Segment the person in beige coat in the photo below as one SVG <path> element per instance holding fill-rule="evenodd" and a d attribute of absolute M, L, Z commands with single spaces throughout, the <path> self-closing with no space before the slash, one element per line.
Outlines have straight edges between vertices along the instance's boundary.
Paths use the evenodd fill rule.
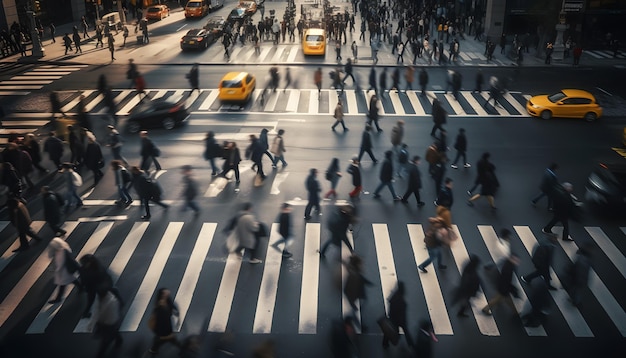
<path fill-rule="evenodd" d="M 343 132 L 348 131 L 348 128 L 346 127 L 343 119 L 344 115 L 343 110 L 343 106 L 341 100 L 338 100 L 338 102 L 334 111 L 334 117 L 336 121 L 335 122 L 332 126 L 331 128 L 334 132 L 335 131 L 335 127 L 340 124 L 343 128 Z"/>
<path fill-rule="evenodd" d="M 274 155 L 273 159 L 272 168 L 277 168 L 278 161 L 281 161 L 283 169 L 288 165 L 284 158 L 284 154 L 286 151 L 284 143 L 283 134 L 285 133 L 284 129 L 278 129 L 277 135 L 274 139 L 272 143 L 271 150 L 270 150 Z"/>
<path fill-rule="evenodd" d="M 248 202 L 243 204 L 242 210 L 239 213 L 227 239 L 227 246 L 232 252 L 236 252 L 241 257 L 243 257 L 242 250 L 245 249 L 250 252 L 250 263 L 255 264 L 262 263 L 262 261 L 256 257 L 256 251 L 258 244 L 259 223 L 252 211 L 252 203 Z"/>

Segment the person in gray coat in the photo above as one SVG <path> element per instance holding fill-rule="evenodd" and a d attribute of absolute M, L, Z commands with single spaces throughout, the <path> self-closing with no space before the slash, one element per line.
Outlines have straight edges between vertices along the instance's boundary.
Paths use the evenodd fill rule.
<path fill-rule="evenodd" d="M 256 257 L 256 252 L 258 240 L 258 234 L 260 225 L 252 211 L 252 203 L 247 202 L 243 204 L 242 209 L 238 214 L 236 218 L 231 232 L 227 240 L 227 245 L 231 245 L 236 248 L 234 251 L 241 257 L 243 257 L 242 250 L 244 249 L 250 253 L 250 258 L 249 263 L 254 264 L 262 263 L 262 261 Z"/>

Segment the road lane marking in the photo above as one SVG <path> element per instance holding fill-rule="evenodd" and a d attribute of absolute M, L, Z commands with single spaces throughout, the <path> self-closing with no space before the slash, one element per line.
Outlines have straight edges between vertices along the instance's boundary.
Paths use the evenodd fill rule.
<path fill-rule="evenodd" d="M 253 326 L 253 334 L 266 334 L 271 333 L 274 312 L 282 259 L 282 253 L 268 246 L 266 252 L 264 263 L 263 273 L 260 286 Z M 278 231 L 279 224 L 275 223 L 272 226 L 270 236 L 268 243 L 273 243 L 282 238 Z"/>
<path fill-rule="evenodd" d="M 379 224 L 373 223 L 372 225 L 378 265 L 384 304 L 385 308 L 385 313 L 389 315 L 389 303 L 388 301 L 397 285 L 397 277 L 391 242 L 389 235 L 387 224 Z"/>
<path fill-rule="evenodd" d="M 229 254 L 226 263 L 222 276 L 217 295 L 207 330 L 209 332 L 224 332 L 226 329 L 231 309 L 242 261 L 242 259 L 234 252 Z"/>
<path fill-rule="evenodd" d="M 13 250 L 17 249 L 21 245 L 18 237 L 17 236 L 13 242 L 2 255 L 0 258 L 0 272 L 2 272 L 7 265 L 18 255 Z M 46 221 L 33 221 L 30 226 L 34 233 L 38 233 L 43 227 Z M 0 224 L 0 232 L 5 229 L 9 222 L 10 221 L 2 221 Z M 29 243 L 34 239 L 30 238 Z"/>
<path fill-rule="evenodd" d="M 319 255 L 321 231 L 321 224 L 317 223 L 307 223 L 305 229 L 304 248 L 302 274 L 302 280 L 300 302 L 299 325 L 298 334 L 317 334 L 317 325 L 319 286 L 319 275 L 320 259 Z"/>

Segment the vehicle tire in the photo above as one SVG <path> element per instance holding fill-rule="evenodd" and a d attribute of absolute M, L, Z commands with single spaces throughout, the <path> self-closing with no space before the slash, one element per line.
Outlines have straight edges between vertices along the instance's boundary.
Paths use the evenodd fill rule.
<path fill-rule="evenodd" d="M 127 129 L 129 133 L 137 133 L 141 130 L 141 126 L 138 122 L 134 121 L 130 121 L 127 125 Z"/>
<path fill-rule="evenodd" d="M 595 122 L 593 121 L 597 120 L 597 115 L 593 112 L 589 112 L 587 113 L 586 113 L 584 117 L 583 117 L 585 121 L 590 122 Z"/>
<path fill-rule="evenodd" d="M 545 120 L 547 120 L 551 118 L 552 116 L 552 112 L 548 110 L 545 110 L 541 112 L 540 117 Z"/>
<path fill-rule="evenodd" d="M 176 125 L 176 124 L 175 120 L 170 117 L 167 117 L 162 120 L 162 125 L 164 129 L 169 130 L 173 129 Z"/>

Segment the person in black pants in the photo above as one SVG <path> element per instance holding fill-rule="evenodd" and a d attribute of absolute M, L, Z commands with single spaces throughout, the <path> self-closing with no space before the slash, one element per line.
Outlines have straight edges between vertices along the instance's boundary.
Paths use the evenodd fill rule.
<path fill-rule="evenodd" d="M 154 162 L 155 167 L 157 171 L 161 170 L 160 164 L 156 158 L 160 155 L 160 151 L 154 143 L 148 136 L 148 131 L 140 131 L 141 143 L 141 147 L 140 154 L 142 158 L 140 169 L 144 171 L 148 171 L 150 167 L 151 161 Z"/>
<path fill-rule="evenodd" d="M 554 204 L 554 215 L 550 222 L 542 229 L 542 233 L 552 236 L 557 236 L 551 230 L 556 223 L 559 222 L 563 225 L 562 240 L 567 241 L 575 241 L 569 237 L 569 220 L 574 213 L 576 206 L 577 199 L 573 195 L 573 185 L 566 182 L 555 187 L 553 196 Z"/>
<path fill-rule="evenodd" d="M 535 270 L 531 273 L 520 277 L 521 281 L 528 285 L 535 278 L 539 276 L 543 277 L 544 282 L 548 285 L 548 289 L 552 290 L 556 290 L 556 288 L 550 284 L 551 279 L 549 270 L 552 262 L 555 246 L 554 241 L 556 240 L 556 236 L 552 235 L 547 235 L 547 239 L 542 239 L 535 248 L 532 255 L 532 260 Z"/>
<path fill-rule="evenodd" d="M 368 125 L 371 125 L 373 121 L 376 128 L 379 133 L 383 132 L 379 125 L 378 101 L 378 97 L 374 94 L 370 99 L 369 105 L 368 120 Z"/>
<path fill-rule="evenodd" d="M 128 189 L 134 186 L 137 193 L 145 209 L 145 214 L 140 218 L 143 220 L 149 220 L 151 217 L 149 203 L 151 201 L 168 210 L 168 205 L 161 202 L 160 195 L 161 197 L 160 190 L 157 183 L 150 181 L 144 172 L 134 165 L 131 169 L 132 179 L 131 184 Z"/>
<path fill-rule="evenodd" d="M 367 152 L 374 163 L 375 164 L 379 161 L 377 160 L 372 152 L 372 146 L 371 133 L 370 133 L 372 129 L 371 125 L 366 125 L 364 131 L 362 135 L 362 139 L 359 154 L 357 159 L 360 164 L 361 160 L 361 159 L 364 153 Z"/>
<path fill-rule="evenodd" d="M 420 208 L 426 204 L 421 200 L 419 190 L 422 188 L 421 173 L 418 167 L 421 158 L 418 156 L 414 156 L 408 170 L 409 174 L 408 180 L 407 189 L 401 200 L 404 204 L 408 203 L 408 199 L 412 193 L 414 194 L 417 201 L 418 208 Z"/>
<path fill-rule="evenodd" d="M 338 205 L 328 220 L 328 228 L 330 232 L 330 238 L 324 243 L 319 251 L 320 256 L 324 257 L 326 251 L 331 244 L 338 246 L 340 246 L 343 241 L 352 254 L 354 250 L 347 237 L 347 231 L 354 218 L 354 207 L 351 205 Z"/>
<path fill-rule="evenodd" d="M 459 167 L 456 164 L 458 160 L 462 157 L 465 168 L 469 168 L 472 166 L 468 163 L 466 154 L 467 148 L 467 139 L 465 135 L 465 128 L 460 128 L 453 147 L 457 150 L 457 154 L 452 164 L 451 163 L 451 168 L 456 169 Z"/>
<path fill-rule="evenodd" d="M 403 281 L 398 281 L 397 288 L 396 290 L 389 299 L 389 320 L 398 328 L 402 328 L 409 347 L 413 347 L 414 343 L 411 335 L 409 332 L 406 317 L 407 304 L 404 297 L 405 293 L 405 287 Z M 383 348 L 389 348 L 389 338 L 384 335 L 383 338 Z"/>
<path fill-rule="evenodd" d="M 442 106 L 438 99 L 434 99 L 432 105 L 432 116 L 434 125 L 433 125 L 430 136 L 435 137 L 437 129 L 441 130 L 443 129 L 442 125 L 446 123 L 446 118 L 447 114 L 445 110 Z"/>
<path fill-rule="evenodd" d="M 319 181 L 317 179 L 317 169 L 311 168 L 308 176 L 306 180 L 306 187 L 308 194 L 308 202 L 305 208 L 305 220 L 311 219 L 310 213 L 313 208 L 320 214 L 321 214 L 320 198 L 319 195 L 321 188 Z"/>

